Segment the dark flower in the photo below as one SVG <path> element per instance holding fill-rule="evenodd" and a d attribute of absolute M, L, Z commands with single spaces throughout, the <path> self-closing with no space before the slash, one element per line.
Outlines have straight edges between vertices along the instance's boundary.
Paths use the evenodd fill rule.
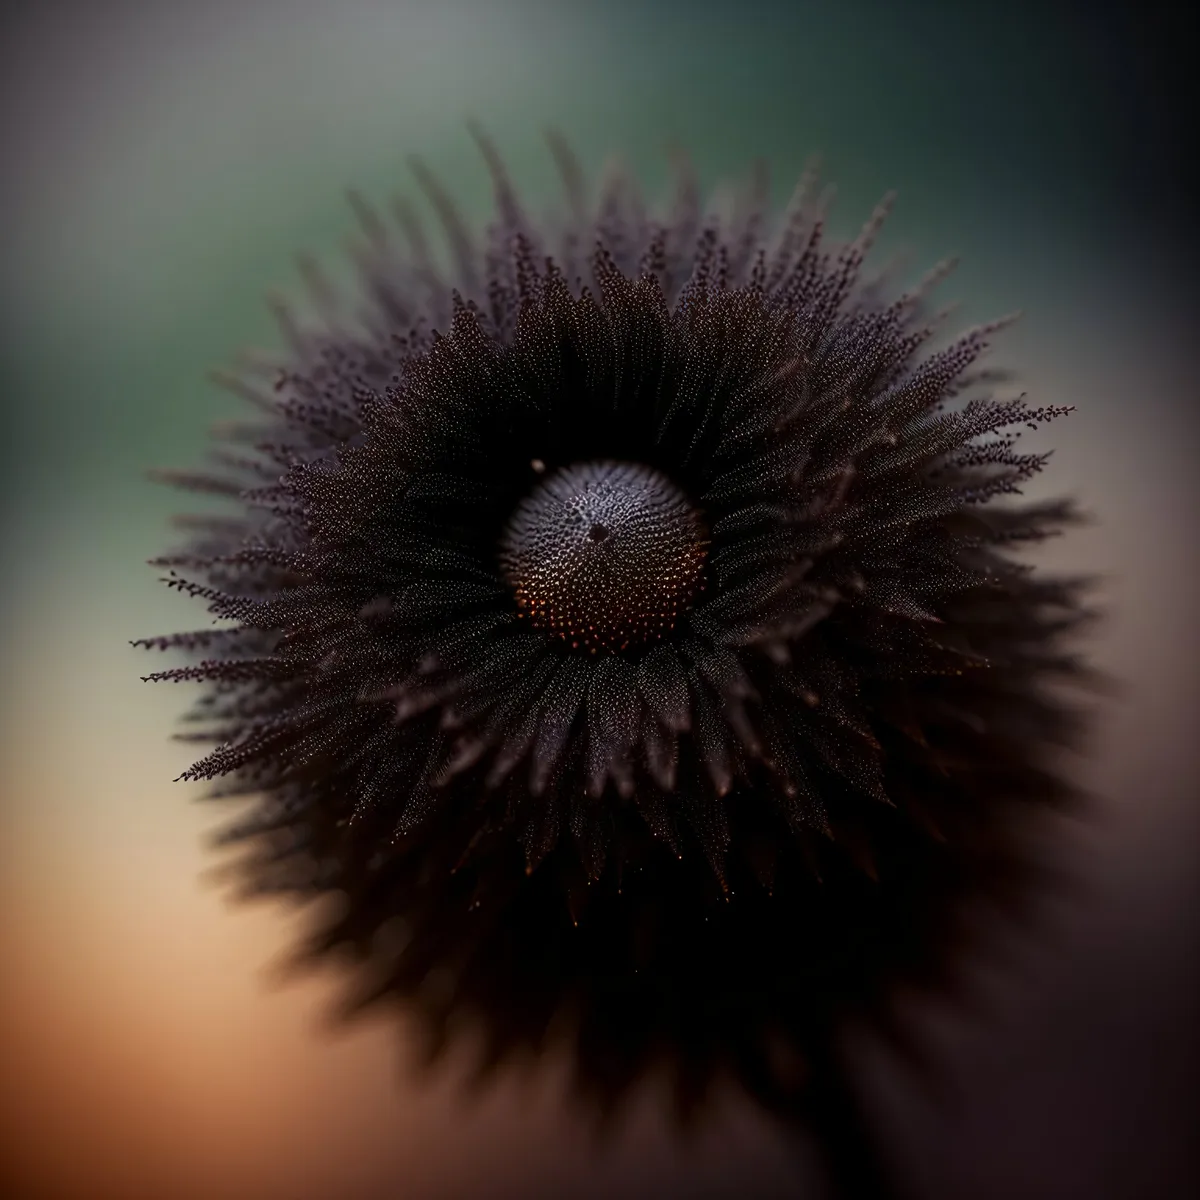
<path fill-rule="evenodd" d="M 805 177 L 778 227 L 770 227 L 761 179 L 723 216 L 705 211 L 687 171 L 663 220 L 617 175 L 591 207 L 576 164 L 557 141 L 571 215 L 555 230 L 527 219 L 489 142 L 479 139 L 496 184 L 498 220 L 478 247 L 439 185 L 418 163 L 415 171 L 447 234 L 454 267 L 444 275 L 407 205 L 395 231 L 362 202 L 362 311 L 347 319 L 310 268 L 319 319 L 310 328 L 284 313 L 288 361 L 261 385 L 249 369 L 228 382 L 262 412 L 256 423 L 227 431 L 212 472 L 168 478 L 236 501 L 232 514 L 190 518 L 192 544 L 164 560 L 172 587 L 204 600 L 221 626 L 143 643 L 192 652 L 200 661 L 149 677 L 207 684 L 191 720 L 217 747 L 183 774 L 256 799 L 224 838 L 249 847 L 238 869 L 247 892 L 343 896 L 339 918 L 312 943 L 314 956 L 350 942 L 363 956 L 361 1001 L 396 994 L 424 1014 L 436 1047 L 461 1012 L 483 1021 L 490 1062 L 543 1043 L 558 1013 L 574 1012 L 581 1082 L 610 1107 L 652 1059 L 674 1060 L 685 1104 L 717 1069 L 730 1069 L 766 1103 L 785 1109 L 838 1013 L 877 1006 L 882 979 L 942 969 L 951 899 L 1021 871 L 1007 828 L 1009 813 L 1058 801 L 1067 793 L 1049 758 L 1076 720 L 1054 688 L 1078 669 L 1064 642 L 1082 621 L 1077 584 L 1033 573 L 1013 555 L 1072 519 L 1068 504 L 1013 501 L 1046 457 L 1017 451 L 1017 431 L 1065 412 L 992 396 L 979 360 L 998 321 L 934 349 L 923 298 L 945 265 L 907 292 L 861 278 L 886 202 L 852 243 L 830 250 L 823 236 L 824 202 Z"/>

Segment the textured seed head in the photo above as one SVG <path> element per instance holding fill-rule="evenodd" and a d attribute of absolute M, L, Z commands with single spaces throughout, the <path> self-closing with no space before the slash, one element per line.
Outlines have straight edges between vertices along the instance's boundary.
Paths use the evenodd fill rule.
<path fill-rule="evenodd" d="M 502 536 L 501 567 L 515 594 L 518 608 L 534 627 L 551 633 L 578 649 L 616 652 L 657 640 L 670 631 L 691 602 L 698 586 L 705 553 L 701 521 L 685 495 L 659 472 L 637 464 L 600 461 L 573 465 L 548 478 L 518 505 Z"/>
<path fill-rule="evenodd" d="M 346 902 L 308 949 L 315 961 L 353 946 L 369 961 L 363 1001 L 393 991 L 441 1037 L 461 1011 L 481 1019 L 489 1063 L 541 1046 L 560 1012 L 578 1016 L 577 1067 L 607 1104 L 664 1055 L 686 1057 L 678 1077 L 699 1083 L 731 1063 L 768 1104 L 787 1095 L 775 1042 L 803 1056 L 847 1005 L 878 1012 L 885 984 L 901 973 L 933 980 L 949 960 L 957 902 L 1024 877 L 1000 831 L 1070 794 L 1055 757 L 1078 723 L 1060 685 L 1080 672 L 1070 640 L 1087 619 L 1082 584 L 1027 568 L 1020 551 L 1074 519 L 1070 503 L 1020 500 L 1046 456 L 1019 449 L 1019 431 L 1067 411 L 1000 394 L 980 362 L 996 323 L 942 339 L 924 297 L 943 269 L 905 289 L 863 267 L 886 204 L 850 243 L 829 245 L 823 204 L 807 177 L 776 221 L 761 178 L 727 210 L 708 209 L 686 168 L 673 198 L 657 213 L 623 175 L 592 196 L 568 151 L 556 141 L 571 215 L 545 224 L 526 214 L 493 146 L 480 138 L 496 186 L 497 220 L 478 240 L 425 167 L 415 172 L 452 251 L 447 274 L 413 210 L 401 204 L 395 229 L 359 201 L 361 291 L 336 314 L 319 287 L 312 322 L 284 312 L 285 354 L 228 382 L 256 408 L 252 421 L 226 430 L 210 470 L 167 474 L 168 482 L 226 498 L 229 510 L 189 517 L 189 541 L 162 559 L 170 586 L 204 602 L 214 625 L 142 642 L 192 659 L 148 678 L 204 683 L 188 737 L 212 746 L 184 775 L 250 801 L 224 838 L 245 848 L 238 876 L 246 893 L 308 897 L 336 891 Z M 382 954 L 376 935 L 398 916 L 411 935 L 394 957 Z M 456 981 L 436 994 L 424 982 L 443 969 Z"/>

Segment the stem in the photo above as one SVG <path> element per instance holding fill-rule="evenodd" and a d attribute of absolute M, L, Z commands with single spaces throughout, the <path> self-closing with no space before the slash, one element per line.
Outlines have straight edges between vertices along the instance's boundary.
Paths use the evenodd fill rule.
<path fill-rule="evenodd" d="M 805 1116 L 819 1148 L 831 1186 L 831 1195 L 839 1200 L 896 1200 L 902 1193 L 892 1181 L 881 1158 L 859 1099 L 848 1079 L 848 1073 L 838 1053 L 833 1030 L 813 1044 L 810 1061 L 811 1071 L 805 1102 Z"/>

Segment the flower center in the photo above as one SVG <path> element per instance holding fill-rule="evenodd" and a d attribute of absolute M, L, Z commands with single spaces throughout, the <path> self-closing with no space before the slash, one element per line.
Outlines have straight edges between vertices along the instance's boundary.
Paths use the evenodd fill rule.
<path fill-rule="evenodd" d="M 638 464 L 600 461 L 572 465 L 551 475 L 517 506 L 501 537 L 500 565 L 515 594 L 520 615 L 536 627 L 592 652 L 621 650 L 664 637 L 690 605 L 698 588 L 707 545 L 699 515 L 679 488 L 659 472 Z"/>

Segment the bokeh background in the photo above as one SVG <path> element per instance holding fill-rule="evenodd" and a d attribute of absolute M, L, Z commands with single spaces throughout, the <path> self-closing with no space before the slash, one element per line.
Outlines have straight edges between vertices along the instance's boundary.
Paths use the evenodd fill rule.
<path fill-rule="evenodd" d="M 953 252 L 964 260 L 950 287 L 967 321 L 1024 308 L 1002 351 L 1036 401 L 1079 406 L 1057 427 L 1050 485 L 1082 497 L 1096 523 L 1045 553 L 1047 563 L 1102 573 L 1108 616 L 1094 656 L 1123 683 L 1078 771 L 1098 798 L 1061 836 L 1080 886 L 1048 905 L 1040 936 L 995 935 L 996 958 L 980 963 L 974 1010 L 913 1006 L 912 1018 L 944 1067 L 936 1090 L 859 1038 L 861 1085 L 893 1169 L 920 1197 L 1153 1197 L 1184 1195 L 1197 1176 L 1189 1125 L 1196 1098 L 1198 755 L 1197 312 L 1185 158 L 1185 6 L 854 2 L 493 0 L 8 4 L 4 8 L 0 91 L 3 161 L 0 729 L 0 1191 L 23 1200 L 354 1200 L 389 1197 L 820 1196 L 809 1150 L 762 1121 L 733 1094 L 722 1098 L 690 1141 L 674 1137 L 653 1085 L 601 1144 L 563 1102 L 562 1069 L 551 1061 L 468 1099 L 454 1066 L 428 1081 L 412 1075 L 402 1029 L 379 1020 L 334 1036 L 319 1028 L 330 980 L 271 988 L 268 967 L 305 915 L 230 907 L 204 879 L 203 833 L 218 817 L 174 778 L 190 758 L 168 735 L 185 695 L 138 682 L 146 667 L 128 639 L 185 627 L 195 618 L 143 562 L 164 547 L 177 497 L 144 481 L 147 467 L 197 463 L 207 426 L 235 409 L 203 376 L 246 343 L 276 343 L 262 295 L 294 281 L 294 250 L 334 257 L 351 226 L 344 186 L 380 199 L 411 186 L 403 158 L 420 153 L 481 221 L 490 189 L 463 122 L 483 118 L 534 208 L 552 203 L 552 172 L 539 133 L 548 122 L 565 130 L 593 174 L 615 150 L 658 192 L 668 146 L 687 145 L 707 183 L 769 158 L 779 200 L 813 150 L 840 186 L 836 222 L 849 233 L 887 187 L 901 193 L 886 243 L 924 263 Z"/>

